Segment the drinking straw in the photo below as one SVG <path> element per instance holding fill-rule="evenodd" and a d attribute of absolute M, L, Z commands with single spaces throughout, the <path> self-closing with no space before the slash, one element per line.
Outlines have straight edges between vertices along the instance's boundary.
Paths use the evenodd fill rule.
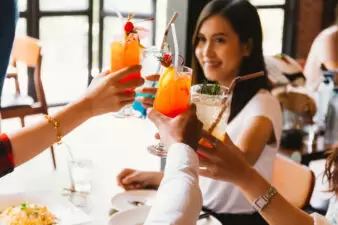
<path fill-rule="evenodd" d="M 175 22 L 178 16 L 178 13 L 176 12 L 174 12 L 173 15 L 170 20 L 168 24 L 164 33 L 164 34 L 161 45 L 160 50 L 162 51 L 164 49 L 168 34 L 172 24 Z"/>
<path fill-rule="evenodd" d="M 238 77 L 235 78 L 231 83 L 228 90 L 228 94 L 230 95 L 233 91 L 237 83 L 243 81 L 256 78 L 264 75 L 264 71 L 259 71 L 261 72 L 258 72 Z M 223 115 L 223 114 L 230 105 L 229 98 L 225 98 L 225 102 L 223 102 L 223 106 L 216 119 L 208 130 L 209 133 L 212 133 L 220 121 Z"/>
<path fill-rule="evenodd" d="M 112 7 L 114 12 L 117 14 L 121 27 L 120 31 L 122 31 L 120 39 L 122 42 L 123 45 L 124 43 L 124 19 L 122 15 L 117 8 L 113 5 Z"/>
<path fill-rule="evenodd" d="M 179 64 L 178 66 L 179 56 L 179 50 L 177 37 L 176 30 L 174 22 L 172 25 L 171 23 L 172 33 L 174 44 L 174 50 L 175 50 L 174 54 L 175 58 L 174 63 L 174 67 L 178 72 L 178 68 Z"/>
<path fill-rule="evenodd" d="M 178 13 L 176 12 L 174 12 L 171 18 L 168 23 L 162 39 L 162 42 L 160 47 L 160 51 L 163 51 L 165 46 L 165 42 L 166 44 L 168 34 L 171 27 L 171 23 L 172 25 L 176 20 L 178 16 Z M 161 65 L 160 63 L 159 65 L 156 71 L 158 72 L 156 73 L 160 73 Z M 155 87 L 156 86 L 156 82 L 153 82 L 152 87 Z"/>
<path fill-rule="evenodd" d="M 70 147 L 67 143 L 63 142 L 63 143 L 66 148 L 69 155 L 71 159 L 71 161 L 75 161 L 74 155 Z"/>

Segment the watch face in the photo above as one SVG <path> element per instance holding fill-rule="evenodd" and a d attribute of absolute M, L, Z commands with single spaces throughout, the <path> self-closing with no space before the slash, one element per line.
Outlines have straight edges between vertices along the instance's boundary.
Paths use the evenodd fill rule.
<path fill-rule="evenodd" d="M 267 204 L 267 200 L 264 199 L 264 198 L 260 198 L 255 201 L 255 205 L 260 209 L 265 208 L 263 207 Z"/>

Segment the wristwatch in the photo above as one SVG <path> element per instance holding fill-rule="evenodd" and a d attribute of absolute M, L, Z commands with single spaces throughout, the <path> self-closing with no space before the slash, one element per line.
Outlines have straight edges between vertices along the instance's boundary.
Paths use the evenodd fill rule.
<path fill-rule="evenodd" d="M 271 185 L 264 195 L 261 196 L 254 200 L 252 204 L 255 208 L 257 211 L 261 211 L 269 204 L 271 200 L 277 193 L 277 190 L 273 187 Z"/>

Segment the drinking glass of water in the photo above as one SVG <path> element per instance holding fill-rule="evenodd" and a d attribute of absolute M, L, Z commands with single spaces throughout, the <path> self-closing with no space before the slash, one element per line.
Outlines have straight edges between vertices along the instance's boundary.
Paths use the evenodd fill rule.
<path fill-rule="evenodd" d="M 76 192 L 84 192 L 88 193 L 91 192 L 92 188 L 93 170 L 93 163 L 91 160 L 85 159 L 76 159 L 68 161 L 68 166 L 71 184 L 71 188 Z"/>

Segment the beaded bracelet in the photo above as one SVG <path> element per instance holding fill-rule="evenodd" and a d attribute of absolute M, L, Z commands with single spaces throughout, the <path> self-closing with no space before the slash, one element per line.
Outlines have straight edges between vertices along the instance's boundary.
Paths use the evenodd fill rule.
<path fill-rule="evenodd" d="M 44 116 L 48 121 L 49 123 L 53 125 L 56 130 L 57 135 L 56 142 L 57 144 L 61 144 L 62 142 L 62 136 L 63 138 L 62 133 L 60 127 L 60 122 L 56 119 L 48 115 L 44 115 Z"/>

